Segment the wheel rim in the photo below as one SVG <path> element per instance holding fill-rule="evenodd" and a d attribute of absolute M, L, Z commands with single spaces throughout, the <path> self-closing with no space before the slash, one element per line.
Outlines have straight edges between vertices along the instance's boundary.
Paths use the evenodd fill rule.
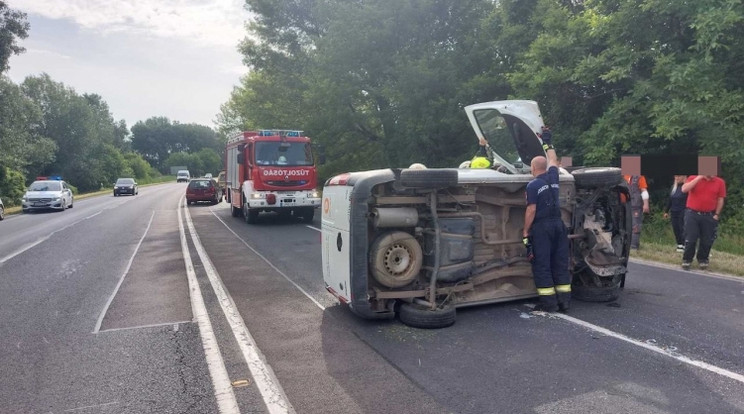
<path fill-rule="evenodd" d="M 405 273 L 410 268 L 412 261 L 412 253 L 406 246 L 397 243 L 390 246 L 385 253 L 383 262 L 385 269 L 390 276 L 398 276 Z"/>

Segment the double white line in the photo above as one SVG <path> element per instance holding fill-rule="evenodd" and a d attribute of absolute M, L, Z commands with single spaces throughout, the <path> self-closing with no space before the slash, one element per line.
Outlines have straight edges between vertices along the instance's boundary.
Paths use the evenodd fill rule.
<path fill-rule="evenodd" d="M 187 243 L 181 212 L 183 207 L 185 214 L 185 218 L 191 238 L 208 278 L 250 371 L 257 388 L 261 394 L 270 414 L 291 414 L 295 413 L 273 371 L 266 362 L 246 326 L 233 300 L 226 290 L 219 276 L 199 239 L 183 198 L 179 202 L 178 214 L 181 242 L 187 273 L 193 314 L 198 324 L 201 337 L 220 412 L 224 414 L 231 414 L 240 412 L 227 371 L 225 367 L 196 276 Z"/>

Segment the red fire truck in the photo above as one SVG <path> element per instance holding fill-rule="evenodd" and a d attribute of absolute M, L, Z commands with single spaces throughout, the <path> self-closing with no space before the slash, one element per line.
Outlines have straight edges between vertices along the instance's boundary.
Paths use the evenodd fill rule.
<path fill-rule="evenodd" d="M 242 215 L 249 224 L 255 223 L 260 212 L 276 212 L 286 217 L 291 215 L 301 217 L 306 222 L 311 222 L 316 208 L 320 205 L 320 194 L 317 188 L 317 174 L 310 139 L 297 130 L 261 130 L 242 132 L 230 138 L 226 144 L 225 163 L 227 190 L 233 216 L 237 217 Z"/>

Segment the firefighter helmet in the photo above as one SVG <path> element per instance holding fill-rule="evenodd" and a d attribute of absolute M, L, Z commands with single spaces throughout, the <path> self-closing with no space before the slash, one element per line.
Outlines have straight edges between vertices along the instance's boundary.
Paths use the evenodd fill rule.
<path fill-rule="evenodd" d="M 470 165 L 470 168 L 478 168 L 482 169 L 485 168 L 489 168 L 491 165 L 490 161 L 485 157 L 480 156 L 473 158 L 473 159 Z"/>

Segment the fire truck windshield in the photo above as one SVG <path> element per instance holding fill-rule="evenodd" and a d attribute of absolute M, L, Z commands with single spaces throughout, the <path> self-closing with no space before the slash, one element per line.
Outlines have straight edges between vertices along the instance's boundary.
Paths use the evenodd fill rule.
<path fill-rule="evenodd" d="M 260 166 L 278 165 L 285 166 L 309 166 L 313 165 L 313 158 L 310 144 L 301 142 L 286 142 L 284 143 L 276 141 L 277 142 L 256 142 L 256 164 Z"/>

